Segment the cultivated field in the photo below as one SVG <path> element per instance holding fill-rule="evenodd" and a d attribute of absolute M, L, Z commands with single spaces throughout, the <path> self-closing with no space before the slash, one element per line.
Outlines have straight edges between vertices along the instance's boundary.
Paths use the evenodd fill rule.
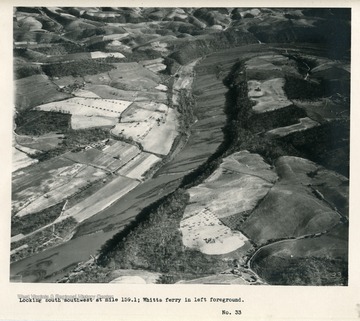
<path fill-rule="evenodd" d="M 177 115 L 176 111 L 162 104 L 150 103 L 138 104 L 126 111 L 122 117 L 120 122 L 112 129 L 112 134 L 119 136 L 124 136 L 132 139 L 142 145 L 145 151 L 163 155 L 168 155 L 174 140 L 177 135 Z"/>
<path fill-rule="evenodd" d="M 116 141 L 111 146 L 107 146 L 102 150 L 102 155 L 92 161 L 92 163 L 96 166 L 104 167 L 111 171 L 115 171 L 127 164 L 140 153 L 140 149 L 136 146 L 123 142 Z"/>
<path fill-rule="evenodd" d="M 300 123 L 288 126 L 282 127 L 277 128 L 269 131 L 266 134 L 270 136 L 284 137 L 285 136 L 295 132 L 307 130 L 307 129 L 315 127 L 320 125 L 319 123 L 315 121 L 308 117 L 304 117 L 306 118 L 301 118 L 299 119 Z"/>
<path fill-rule="evenodd" d="M 136 283 L 140 283 L 155 284 L 160 277 L 162 273 L 151 272 L 144 270 L 120 269 L 122 270 L 118 270 L 112 271 L 110 277 L 113 280 L 109 282 L 112 283 L 129 283 L 131 284 Z M 137 280 L 140 282 L 133 282 Z M 138 279 L 133 279 L 136 278 Z"/>
<path fill-rule="evenodd" d="M 205 254 L 216 255 L 229 253 L 238 249 L 245 245 L 247 239 L 243 234 L 238 231 L 233 231 L 228 227 L 222 224 L 220 220 L 209 210 L 205 210 L 190 217 L 183 219 L 180 223 L 180 229 L 182 233 L 183 244 L 190 248 L 198 250 Z"/>
<path fill-rule="evenodd" d="M 94 115 L 89 116 L 85 115 L 72 115 L 71 120 L 71 125 L 74 130 L 91 128 L 102 127 L 110 127 L 110 128 L 114 126 L 118 123 L 118 119 L 113 117 L 93 116 Z"/>
<path fill-rule="evenodd" d="M 64 170 L 71 167 L 74 163 L 72 161 L 61 158 L 57 158 L 49 162 L 41 162 L 33 165 L 33 166 L 22 169 L 13 173 L 12 180 L 12 204 L 14 213 L 22 207 L 39 197 L 43 195 L 51 189 L 59 186 L 63 184 L 67 177 L 61 177 L 59 174 Z M 57 176 L 57 179 L 54 179 L 53 176 Z"/>
<path fill-rule="evenodd" d="M 254 111 L 260 113 L 285 107 L 291 105 L 291 102 L 287 98 L 284 92 L 283 87 L 285 83 L 285 78 L 275 78 L 268 80 L 263 81 L 249 80 L 248 82 L 249 96 L 256 104 L 253 108 Z"/>
<path fill-rule="evenodd" d="M 140 61 L 140 64 L 144 67 L 155 73 L 166 69 L 166 65 L 164 64 L 163 63 L 164 59 L 162 58 L 156 58 L 158 59 L 146 60 Z"/>
<path fill-rule="evenodd" d="M 38 160 L 30 158 L 26 153 L 22 152 L 16 148 L 14 147 L 12 147 L 12 170 L 13 172 L 19 170 L 19 169 L 27 167 L 38 162 Z"/>
<path fill-rule="evenodd" d="M 40 182 L 41 186 L 42 187 L 49 191 L 42 195 L 37 194 L 35 199 L 31 189 L 26 189 L 21 191 L 21 195 L 32 196 L 33 200 L 31 201 L 27 200 L 30 202 L 15 215 L 20 217 L 22 216 L 41 211 L 60 202 L 65 199 L 73 195 L 81 189 L 94 182 L 106 176 L 105 172 L 99 169 L 79 164 L 74 164 L 73 166 L 62 168 L 57 171 L 57 173 L 52 175 L 52 179 L 49 181 L 44 180 Z M 56 180 L 56 183 L 51 183 L 52 180 Z"/>
<path fill-rule="evenodd" d="M 42 105 L 38 105 L 35 109 L 37 110 L 50 111 L 55 111 L 60 112 L 69 113 L 73 115 L 90 116 L 118 117 L 119 117 L 124 110 L 132 103 L 128 101 L 118 100 L 103 99 L 85 98 L 77 97 L 57 102 Z"/>
<path fill-rule="evenodd" d="M 79 223 L 98 213 L 106 208 L 123 196 L 127 194 L 131 190 L 135 188 L 139 183 L 138 181 L 125 177 L 119 176 L 106 185 L 95 193 L 71 208 L 67 210 L 63 213 L 63 217 L 71 217 L 75 218 Z"/>
<path fill-rule="evenodd" d="M 190 197 L 189 204 L 185 209 L 183 217 L 180 225 L 183 235 L 183 239 L 184 245 L 192 248 L 197 247 L 204 253 L 209 254 L 222 254 L 230 252 L 243 246 L 246 239 L 241 233 L 233 230 L 244 221 L 248 212 L 254 209 L 257 205 L 266 195 L 272 187 L 277 178 L 275 174 L 259 155 L 251 154 L 246 151 L 242 151 L 225 158 L 223 162 L 217 170 L 203 183 L 188 190 Z M 232 224 L 226 226 L 224 222 L 228 222 L 231 217 Z"/>
<path fill-rule="evenodd" d="M 143 174 L 159 161 L 162 159 L 152 154 L 151 154 L 143 152 L 132 159 L 123 166 L 118 172 L 120 174 L 127 177 L 135 179 L 142 180 L 143 178 Z"/>
<path fill-rule="evenodd" d="M 105 58 L 109 57 L 120 58 L 124 58 L 126 57 L 122 54 L 118 52 L 108 52 L 94 51 L 96 52 L 91 52 L 90 55 L 92 59 Z"/>

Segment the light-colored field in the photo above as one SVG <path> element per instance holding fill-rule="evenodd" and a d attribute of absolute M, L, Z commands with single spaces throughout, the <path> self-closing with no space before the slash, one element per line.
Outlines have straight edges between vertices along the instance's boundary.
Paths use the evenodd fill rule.
<path fill-rule="evenodd" d="M 86 90 L 79 89 L 79 90 L 74 91 L 73 94 L 78 97 L 89 98 L 101 98 L 101 97 L 90 91 Z"/>
<path fill-rule="evenodd" d="M 142 108 L 137 105 L 134 104 L 134 106 L 132 106 L 126 111 L 122 114 L 121 118 L 121 122 L 124 123 L 142 122 L 146 120 L 146 121 L 151 123 L 154 119 L 161 118 L 159 117 L 164 116 L 161 113 L 152 111 L 152 110 Z"/>
<path fill-rule="evenodd" d="M 102 153 L 99 157 L 92 161 L 92 164 L 99 166 L 105 167 L 110 170 L 114 171 L 120 168 L 126 164 L 136 156 L 140 153 L 140 149 L 136 146 L 123 142 L 118 141 L 110 146 L 105 148 Z"/>
<path fill-rule="evenodd" d="M 126 194 L 131 190 L 135 188 L 139 183 L 138 181 L 125 177 L 120 176 L 116 178 L 108 184 L 98 191 L 84 200 L 64 212 L 63 216 L 65 217 L 70 216 L 74 217 L 78 222 L 81 222 L 96 214 L 104 209 Z"/>
<path fill-rule="evenodd" d="M 244 245 L 247 239 L 243 234 L 237 231 L 233 231 L 229 228 L 221 223 L 219 219 L 209 210 L 205 210 L 180 222 L 180 229 L 182 233 L 183 244 L 187 247 L 198 250 L 205 254 L 216 255 L 229 253 L 236 250 Z"/>
<path fill-rule="evenodd" d="M 282 127 L 277 128 L 269 131 L 266 134 L 270 136 L 284 137 L 285 136 L 295 132 L 307 130 L 307 129 L 315 127 L 320 125 L 319 123 L 307 117 L 299 119 L 300 123 L 288 126 Z"/>
<path fill-rule="evenodd" d="M 166 65 L 164 64 L 163 63 L 164 59 L 162 58 L 156 58 L 158 59 L 140 61 L 140 65 L 141 64 L 146 68 L 155 73 L 166 69 Z"/>
<path fill-rule="evenodd" d="M 24 208 L 50 191 L 68 183 L 71 179 L 80 169 L 84 169 L 84 166 L 80 164 L 75 164 L 71 161 L 66 159 L 58 158 L 50 162 L 42 162 L 25 169 L 15 172 L 12 178 L 13 182 L 12 197 L 12 210 L 16 212 Z"/>
<path fill-rule="evenodd" d="M 160 84 L 159 85 L 155 87 L 155 89 L 166 92 L 168 89 L 168 87 L 166 85 Z"/>
<path fill-rule="evenodd" d="M 155 50 L 163 53 L 167 53 L 169 50 L 167 49 L 168 45 L 167 43 L 158 41 L 153 41 L 155 42 L 151 42 L 151 48 Z"/>
<path fill-rule="evenodd" d="M 118 34 L 105 35 L 104 34 L 103 39 L 104 41 L 111 40 L 121 40 L 121 39 L 126 37 L 130 34 L 126 33 L 116 33 Z"/>
<path fill-rule="evenodd" d="M 173 142 L 178 133 L 177 132 L 177 120 L 176 111 L 170 108 L 168 108 L 167 112 L 155 112 L 151 115 L 148 110 L 135 108 L 134 107 L 133 114 L 128 114 L 127 119 L 133 122 L 122 122 L 118 124 L 112 129 L 112 133 L 119 136 L 123 135 L 128 138 L 131 138 L 142 145 L 146 151 L 158 154 L 165 155 L 169 153 Z M 156 106 L 161 106 L 163 105 L 153 105 Z"/>
<path fill-rule="evenodd" d="M 10 251 L 10 255 L 14 254 L 20 251 L 29 247 L 28 244 L 25 244 L 17 248 Z"/>
<path fill-rule="evenodd" d="M 38 160 L 37 159 L 33 159 L 23 152 L 22 152 L 14 147 L 12 147 L 12 170 L 13 172 L 31 165 L 38 162 Z"/>
<path fill-rule="evenodd" d="M 22 216 L 41 211 L 64 200 L 68 197 L 74 194 L 82 188 L 90 183 L 99 179 L 106 176 L 105 172 L 98 169 L 92 167 L 88 167 L 85 165 L 76 164 L 68 168 L 65 169 L 59 173 L 57 173 L 57 180 L 63 181 L 63 184 L 59 183 L 57 187 L 53 188 L 49 188 L 48 192 L 38 197 L 24 208 L 19 211 L 16 215 L 20 217 Z"/>
<path fill-rule="evenodd" d="M 252 80 L 248 81 L 248 85 L 249 93 L 248 91 L 249 98 L 256 102 L 256 104 L 253 108 L 254 111 L 260 113 L 266 112 L 271 110 L 275 110 L 281 108 L 291 105 L 291 102 L 287 98 L 284 92 L 283 87 L 285 83 L 285 78 L 275 78 L 270 80 L 260 81 Z"/>
<path fill-rule="evenodd" d="M 219 218 L 227 217 L 253 209 L 259 201 L 265 196 L 276 180 L 277 176 L 259 155 L 250 153 L 246 151 L 242 151 L 225 158 L 219 168 L 203 183 L 193 188 L 189 189 L 190 199 L 190 203 L 186 208 L 184 214 L 184 218 L 192 216 L 206 207 Z"/>
<path fill-rule="evenodd" d="M 46 57 L 46 62 L 54 63 L 61 62 L 67 62 L 80 60 L 85 59 L 90 59 L 91 57 L 90 53 L 88 52 L 81 52 L 79 53 L 75 53 L 63 55 L 59 55 Z"/>
<path fill-rule="evenodd" d="M 23 146 L 20 145 L 15 143 L 14 145 L 14 141 L 13 139 L 13 144 L 15 148 L 19 151 L 28 155 L 33 155 L 37 153 L 38 151 L 38 150 L 31 148 Z"/>
<path fill-rule="evenodd" d="M 92 116 L 76 115 L 72 115 L 71 120 L 71 127 L 76 130 L 81 129 L 91 128 L 98 127 L 111 127 L 115 126 L 118 122 L 118 118 L 112 117 Z"/>
<path fill-rule="evenodd" d="M 250 175 L 226 171 L 224 171 L 219 178 L 214 181 L 200 185 L 189 190 L 191 204 L 188 205 L 184 213 L 184 218 L 191 216 L 202 210 L 204 206 L 209 209 L 219 218 L 227 217 L 245 212 L 253 209 L 256 205 L 268 192 L 273 185 L 258 177 Z"/>
<path fill-rule="evenodd" d="M 240 173 L 255 176 L 260 178 L 270 183 L 275 183 L 278 178 L 277 174 L 273 171 L 270 165 L 266 163 L 262 157 L 258 154 L 251 153 L 245 150 L 232 154 L 224 159 L 219 169 L 223 169 L 224 174 L 226 170 L 233 171 L 236 173 Z M 216 178 L 216 172 L 205 181 L 210 182 L 214 182 Z"/>
<path fill-rule="evenodd" d="M 151 154 L 143 152 L 141 153 L 131 160 L 118 171 L 118 173 L 124 176 L 126 176 L 130 178 L 141 180 L 144 173 L 148 170 L 155 164 L 160 161 L 162 159 L 152 154 Z"/>
<path fill-rule="evenodd" d="M 173 85 L 173 90 L 177 91 L 181 89 L 190 89 L 192 85 L 193 79 L 193 70 L 195 66 L 199 61 L 202 58 L 199 58 L 186 65 L 179 68 L 178 74 L 179 76 L 175 81 Z"/>
<path fill-rule="evenodd" d="M 114 279 L 109 283 L 139 283 L 137 282 L 133 282 L 135 281 L 139 281 L 139 280 L 143 283 L 151 284 L 155 284 L 160 277 L 161 275 L 160 273 L 145 271 L 147 270 L 133 270 L 121 269 L 123 270 L 118 270 L 112 271 L 110 277 Z M 139 278 L 141 279 L 132 279 L 135 277 Z"/>
<path fill-rule="evenodd" d="M 252 154 L 246 151 L 242 151 L 225 158 L 219 168 L 208 178 L 201 184 L 188 190 L 190 196 L 189 203 L 185 209 L 183 217 L 180 226 L 182 232 L 184 245 L 193 248 L 197 248 L 204 253 L 209 254 L 221 254 L 230 252 L 243 246 L 247 239 L 240 233 L 231 229 L 232 225 L 236 227 L 235 223 L 230 226 L 224 225 L 225 219 L 229 218 L 233 221 L 240 223 L 242 222 L 244 213 L 254 209 L 270 190 L 278 177 L 266 162 L 257 154 Z"/>
<path fill-rule="evenodd" d="M 118 100 L 103 99 L 83 98 L 77 97 L 61 101 L 37 106 L 35 109 L 39 110 L 48 111 L 55 111 L 69 113 L 73 115 L 90 116 L 119 117 L 122 112 L 132 103 L 128 101 Z"/>
<path fill-rule="evenodd" d="M 19 241 L 24 238 L 24 234 L 20 233 L 21 234 L 18 234 L 14 236 L 11 237 L 11 243 Z"/>
<path fill-rule="evenodd" d="M 215 284 L 219 285 L 220 284 L 234 284 L 247 285 L 250 283 L 246 281 L 241 277 L 237 275 L 231 274 L 215 274 L 217 275 L 213 275 L 189 280 L 176 282 L 176 283 L 181 284 Z"/>
<path fill-rule="evenodd" d="M 144 67 L 155 64 L 160 63 L 161 63 L 165 60 L 162 58 L 155 58 L 157 59 L 145 60 L 140 61 L 140 64 L 144 66 Z"/>
<path fill-rule="evenodd" d="M 92 60 L 93 59 L 104 58 L 111 57 L 120 58 L 124 58 L 126 57 L 122 54 L 118 52 L 105 52 L 98 51 L 94 52 L 90 52 Z"/>

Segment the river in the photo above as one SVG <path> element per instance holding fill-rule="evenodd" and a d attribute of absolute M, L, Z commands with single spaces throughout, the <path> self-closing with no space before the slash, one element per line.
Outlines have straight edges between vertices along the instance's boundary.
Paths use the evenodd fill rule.
<path fill-rule="evenodd" d="M 193 88 L 201 89 L 201 93 L 197 96 L 194 111 L 197 121 L 191 128 L 190 136 L 184 148 L 177 154 L 150 179 L 137 187 L 111 205 L 111 206 L 80 224 L 74 237 L 67 242 L 11 264 L 10 270 L 13 277 L 20 278 L 22 282 L 54 282 L 65 275 L 80 262 L 89 260 L 90 255 L 96 255 L 103 244 L 115 234 L 122 230 L 142 209 L 164 196 L 174 191 L 179 185 L 184 176 L 204 162 L 210 155 L 214 153 L 223 140 L 222 128 L 225 124 L 226 118 L 224 111 L 226 87 L 222 84 L 222 79 L 217 78 L 214 69 L 207 72 L 207 68 L 201 68 L 201 72 L 195 74 Z M 197 67 L 208 66 L 212 63 L 211 55 L 201 61 Z"/>

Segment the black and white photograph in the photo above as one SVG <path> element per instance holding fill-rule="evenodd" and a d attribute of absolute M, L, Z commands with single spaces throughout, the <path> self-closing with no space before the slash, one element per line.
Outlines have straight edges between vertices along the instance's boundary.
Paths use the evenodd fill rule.
<path fill-rule="evenodd" d="M 7 279 L 10 286 L 43 284 L 53 288 L 92 285 L 133 288 L 139 286 L 169 289 L 195 285 L 209 291 L 210 298 L 195 298 L 196 302 L 227 302 L 216 297 L 216 287 L 226 286 L 230 294 L 235 289 L 280 288 L 347 289 L 350 285 L 349 231 L 353 217 L 350 207 L 350 116 L 354 108 L 351 82 L 354 59 L 352 54 L 353 10 L 349 4 L 323 7 L 285 6 L 234 7 L 222 2 L 216 6 L 124 6 L 114 0 L 114 6 L 70 6 L 12 5 L 12 43 L 6 43 L 12 53 L 13 90 L 6 93 L 13 102 L 11 113 L 11 186 L 9 211 L 4 212 L 9 225 Z M 160 302 L 157 298 L 121 297 L 126 302 Z M 37 302 L 35 293 L 27 291 L 30 296 L 18 295 L 20 302 Z M 232 311 L 220 310 L 219 315 L 243 315 L 240 308 Z M 194 302 L 194 298 L 171 299 L 165 302 Z M 91 300 L 77 291 L 76 300 Z"/>

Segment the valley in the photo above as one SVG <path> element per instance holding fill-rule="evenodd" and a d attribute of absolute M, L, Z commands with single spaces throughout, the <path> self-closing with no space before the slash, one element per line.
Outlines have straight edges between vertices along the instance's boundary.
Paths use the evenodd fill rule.
<path fill-rule="evenodd" d="M 204 9 L 174 9 L 173 16 L 164 16 L 165 12 L 147 9 L 112 15 L 98 15 L 98 11 L 81 12 L 76 9 L 43 8 L 28 12 L 21 8 L 16 12 L 18 20 L 14 56 L 14 70 L 23 78 L 15 79 L 14 148 L 17 154 L 14 160 L 12 204 L 11 279 L 26 282 L 110 282 L 118 278 L 124 283 L 143 278 L 151 283 L 207 283 L 309 285 L 347 285 L 349 204 L 349 177 L 350 63 L 346 50 L 328 53 L 331 42 L 321 30 L 333 18 L 345 29 L 347 18 L 341 10 L 336 17 L 321 17 L 312 12 L 296 10 L 290 14 L 303 18 L 293 18 L 293 44 L 287 39 L 276 38 L 262 27 L 267 20 L 280 30 L 289 28 L 282 10 L 227 11 Z M 30 41 L 37 33 L 32 17 L 52 28 L 60 28 L 64 34 L 52 30 L 49 34 L 58 40 L 53 47 Z M 35 76 L 51 90 L 46 96 L 31 89 Z M 316 41 L 309 36 L 307 28 L 319 33 Z M 89 19 L 88 25 L 81 25 L 78 15 Z M 122 16 L 130 21 L 113 22 Z M 145 25 L 154 33 L 144 33 Z"/>

